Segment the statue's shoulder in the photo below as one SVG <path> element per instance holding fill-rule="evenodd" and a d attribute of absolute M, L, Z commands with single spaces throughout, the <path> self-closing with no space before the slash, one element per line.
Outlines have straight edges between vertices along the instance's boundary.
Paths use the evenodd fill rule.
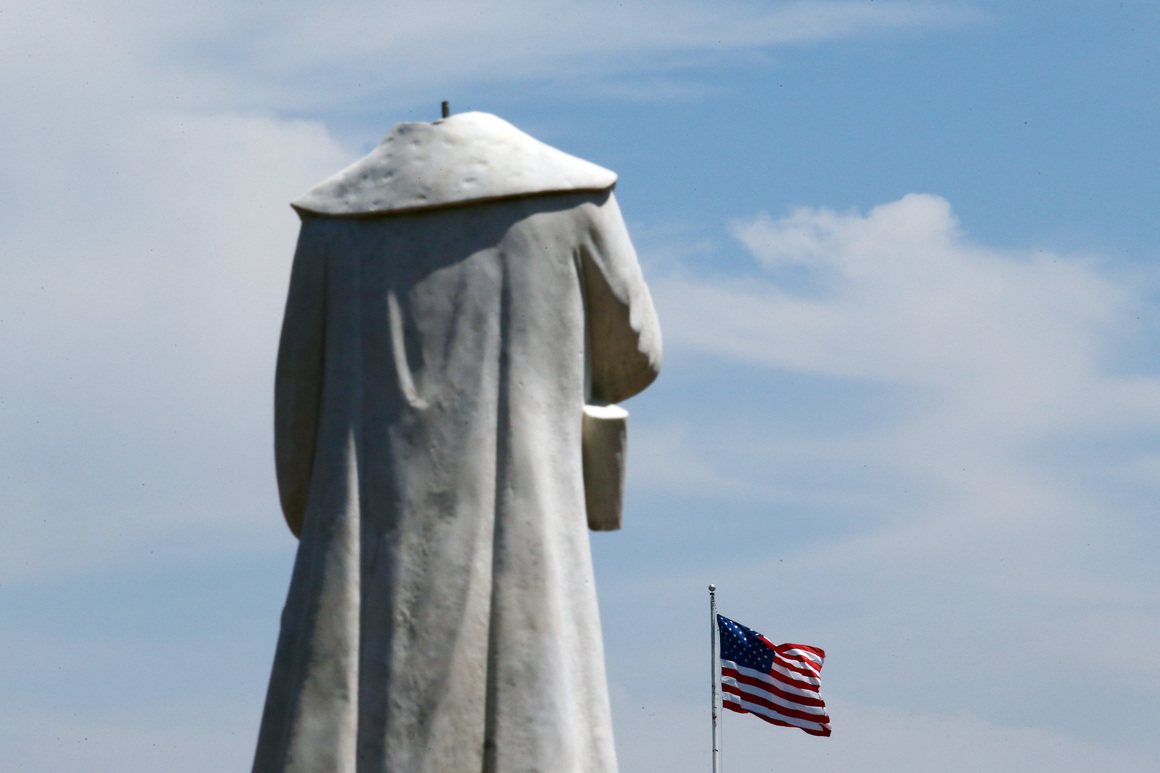
<path fill-rule="evenodd" d="M 616 173 L 542 143 L 497 116 L 481 112 L 465 112 L 431 123 L 398 123 L 370 154 L 326 180 L 291 203 L 301 213 L 337 216 L 365 216 L 451 206 L 518 196 L 575 191 L 600 191 L 612 188 L 617 180 Z"/>

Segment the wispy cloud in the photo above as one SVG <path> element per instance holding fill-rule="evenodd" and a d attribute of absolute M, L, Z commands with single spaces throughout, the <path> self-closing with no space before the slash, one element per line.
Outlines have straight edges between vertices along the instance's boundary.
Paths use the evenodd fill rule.
<path fill-rule="evenodd" d="M 401 83 L 417 90 L 437 85 L 519 79 L 536 80 L 614 78 L 630 73 L 660 73 L 687 62 L 689 57 L 724 56 L 737 51 L 960 26 L 980 19 L 979 14 L 963 6 L 900 2 L 798 2 L 788 3 L 728 2 L 711 4 L 657 1 L 638 3 L 602 2 L 544 3 L 521 1 L 482 9 L 475 3 L 445 0 L 404 9 L 373 3 L 356 3 L 323 9 L 316 6 L 272 23 L 255 35 L 225 39 L 225 45 L 247 59 L 247 68 L 255 77 L 293 91 L 321 77 L 360 82 L 363 89 L 399 94 Z M 683 99 L 687 94 L 687 87 L 669 81 L 667 91 Z M 656 100 L 656 89 L 649 89 L 643 97 Z"/>
<path fill-rule="evenodd" d="M 588 89 L 610 88 L 620 96 L 657 100 L 659 83 L 667 95 L 682 100 L 699 87 L 665 75 L 755 49 L 952 28 L 978 21 L 980 13 L 962 4 L 859 0 L 775 3 L 732 0 L 710 4 L 677 0 L 554 2 L 524 0 L 488 5 L 462 0 L 440 0 L 419 4 L 387 4 L 365 0 L 321 5 L 299 2 L 269 7 L 213 2 L 173 10 L 160 19 L 140 3 L 105 4 L 72 0 L 43 13 L 32 6 L 7 8 L 0 34 L 0 83 L 31 101 L 67 97 L 80 103 L 109 94 L 151 105 L 216 110 L 296 110 L 364 106 L 373 99 L 380 109 L 441 89 L 473 84 L 571 80 Z M 633 88 L 623 82 L 643 75 L 651 88 Z M 55 81 L 52 96 L 30 86 Z"/>

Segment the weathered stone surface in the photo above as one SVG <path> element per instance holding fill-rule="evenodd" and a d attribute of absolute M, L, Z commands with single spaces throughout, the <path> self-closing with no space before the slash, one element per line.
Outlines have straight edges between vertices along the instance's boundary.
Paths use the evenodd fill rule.
<path fill-rule="evenodd" d="M 657 375 L 662 350 L 658 322 L 612 190 L 613 174 L 537 143 L 495 117 L 469 113 L 429 125 L 403 124 L 389 135 L 408 148 L 406 137 L 423 137 L 409 152 L 375 153 L 295 202 L 304 219 L 291 278 L 276 376 L 276 463 L 286 521 L 301 539 L 282 624 L 254 768 L 257 773 L 508 773 L 535 771 L 605 773 L 616 769 L 586 515 L 584 481 L 585 402 L 618 402 L 644 389 Z M 590 463 L 590 498 L 618 502 L 623 483 L 623 433 L 598 433 L 615 458 Z M 483 159 L 465 174 L 456 158 Z M 620 522 L 607 512 L 596 523 Z"/>

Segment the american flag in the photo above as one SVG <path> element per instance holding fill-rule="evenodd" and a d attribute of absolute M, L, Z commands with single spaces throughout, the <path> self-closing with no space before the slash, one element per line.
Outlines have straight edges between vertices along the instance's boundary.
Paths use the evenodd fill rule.
<path fill-rule="evenodd" d="M 774 645 L 762 635 L 718 614 L 717 621 L 721 644 L 720 659 L 723 707 L 741 713 L 752 713 L 773 724 L 800 728 L 811 735 L 830 736 L 831 730 L 824 702 L 819 694 L 820 674 L 825 655 L 823 649 L 797 644 Z"/>

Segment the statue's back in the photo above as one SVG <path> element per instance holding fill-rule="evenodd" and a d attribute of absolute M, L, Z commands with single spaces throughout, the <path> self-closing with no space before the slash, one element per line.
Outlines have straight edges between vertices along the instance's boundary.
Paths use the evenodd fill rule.
<path fill-rule="evenodd" d="M 581 461 L 581 426 L 585 400 L 622 400 L 650 384 L 660 364 L 660 339 L 655 314 L 611 190 L 551 192 L 369 217 L 305 215 L 287 305 L 276 381 L 276 451 L 284 511 L 301 540 L 282 626 L 254 771 L 419 771 L 465 773 L 544 770 L 598 772 L 616 769 L 587 527 Z"/>

